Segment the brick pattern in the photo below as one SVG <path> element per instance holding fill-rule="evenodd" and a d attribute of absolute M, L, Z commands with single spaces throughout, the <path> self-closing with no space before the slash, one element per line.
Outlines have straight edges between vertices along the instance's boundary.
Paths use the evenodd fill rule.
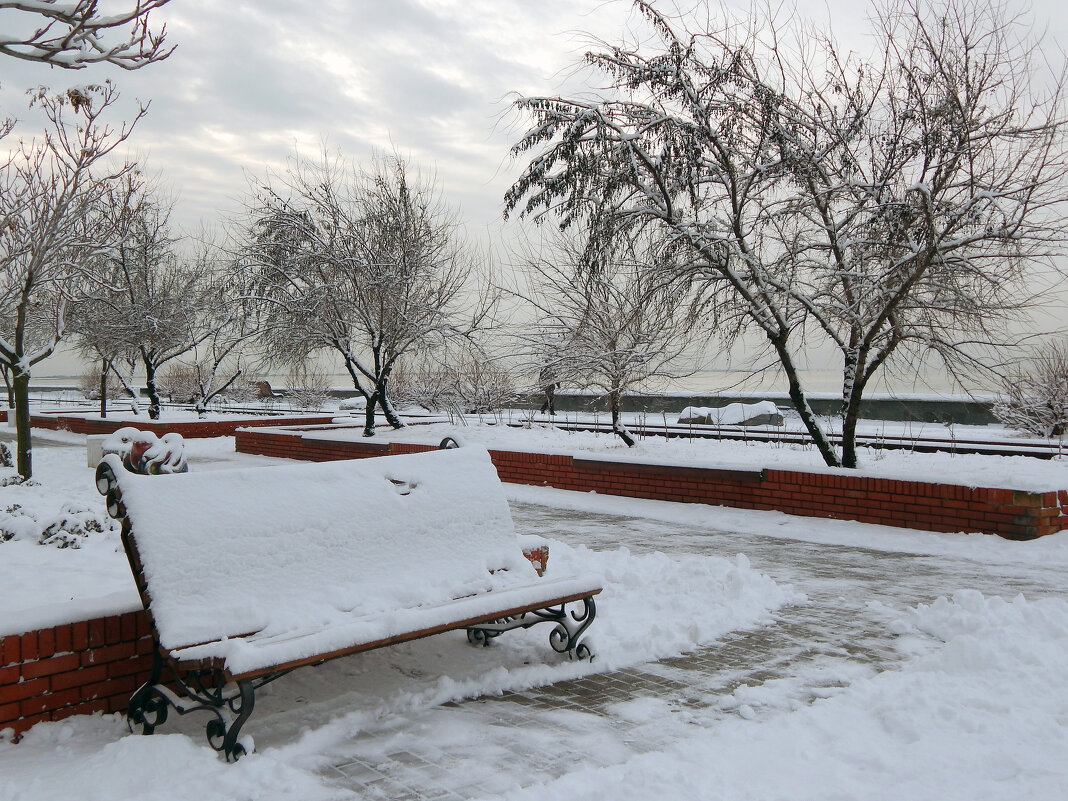
<path fill-rule="evenodd" d="M 238 428 L 246 427 L 329 424 L 334 415 L 280 417 L 274 416 L 243 418 L 239 420 L 214 420 L 179 422 L 159 422 L 148 420 L 133 422 L 125 420 L 90 418 L 71 413 L 60 413 L 31 414 L 31 427 L 51 430 L 62 430 L 80 434 L 109 434 L 122 427 L 132 426 L 144 431 L 151 431 L 159 435 L 170 432 L 178 433 L 186 439 L 225 436 L 232 436 Z M 7 412 L 0 412 L 5 417 Z"/>
<path fill-rule="evenodd" d="M 574 458 L 568 455 L 489 451 L 502 481 L 616 495 L 779 511 L 797 515 L 852 520 L 944 532 L 981 531 L 1013 539 L 1030 539 L 1068 529 L 1068 490 L 1036 492 L 864 477 L 829 471 L 814 473 L 776 469 L 746 471 L 638 464 Z M 124 711 L 131 693 L 150 676 L 153 644 L 147 613 L 137 612 L 0 638 L 0 729 L 10 726 L 20 733 L 41 720 L 57 720 L 77 713 Z M 302 439 L 302 433 L 331 428 L 324 425 L 236 431 L 237 451 L 313 461 L 371 457 L 433 450 L 435 445 Z"/>
<path fill-rule="evenodd" d="M 12 727 L 17 735 L 41 721 L 55 721 L 75 714 L 123 711 L 132 692 L 149 678 L 153 657 L 153 642 L 148 615 L 142 611 L 74 623 L 0 638 L 0 728 Z"/>
<path fill-rule="evenodd" d="M 1020 541 L 1068 530 L 1068 490 L 1037 492 L 867 477 L 840 471 L 811 472 L 776 469 L 753 471 L 638 464 L 575 458 L 569 455 L 528 453 L 490 450 L 501 481 L 631 497 L 728 506 L 738 508 L 781 511 L 793 515 L 850 520 L 940 532 L 985 532 Z M 305 433 L 330 429 L 330 425 L 238 431 L 235 437 L 237 451 L 278 457 L 319 461 L 389 455 L 434 449 L 429 445 L 302 438 Z"/>

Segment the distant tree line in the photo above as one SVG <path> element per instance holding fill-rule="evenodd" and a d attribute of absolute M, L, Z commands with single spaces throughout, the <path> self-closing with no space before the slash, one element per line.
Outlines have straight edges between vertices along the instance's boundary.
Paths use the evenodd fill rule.
<path fill-rule="evenodd" d="M 372 436 L 379 416 L 399 428 L 398 401 L 477 412 L 507 402 L 513 364 L 551 388 L 562 382 L 591 389 L 609 400 L 615 434 L 634 445 L 620 411 L 624 392 L 694 370 L 696 354 L 713 341 L 724 349 L 756 340 L 783 376 L 795 408 L 828 466 L 857 467 L 855 435 L 862 397 L 884 370 L 913 371 L 935 357 L 953 377 L 1003 364 L 1016 322 L 1037 300 L 1033 279 L 1041 267 L 1059 276 L 1066 180 L 1063 73 L 1049 74 L 1023 24 L 1002 5 L 968 0 L 890 0 L 874 9 L 870 54 L 845 53 L 832 37 L 774 9 L 671 15 L 649 0 L 635 0 L 647 33 L 633 43 L 599 43 L 584 59 L 601 91 L 580 97 L 522 96 L 515 106 L 532 124 L 512 150 L 527 161 L 505 199 L 505 213 L 537 222 L 508 261 L 519 281 L 496 280 L 489 256 L 467 241 L 461 220 L 431 177 L 397 154 L 380 154 L 364 165 L 326 148 L 314 158 L 296 152 L 281 172 L 252 179 L 243 213 L 222 232 L 180 232 L 171 221 L 173 202 L 139 165 L 115 157 L 148 107 L 126 122 L 111 121 L 118 93 L 109 82 L 61 92 L 34 91 L 29 102 L 45 119 L 45 132 L 11 145 L 12 119 L 0 126 L 9 153 L 0 166 L 0 361 L 16 420 L 19 474 L 32 475 L 28 395 L 31 370 L 68 339 L 95 365 L 102 415 L 114 382 L 136 407 L 144 381 L 150 418 L 158 418 L 167 389 L 202 412 L 219 396 L 238 393 L 267 369 L 286 368 L 306 385 L 309 400 L 325 392 L 316 365 L 329 358 L 341 363 L 364 404 L 364 435 Z M 41 23 L 0 52 L 74 70 L 103 60 L 133 69 L 167 57 L 163 29 L 153 34 L 146 19 L 167 0 L 137 1 L 127 14 L 100 18 L 95 3 L 4 3 L 0 13 L 40 14 Z M 837 351 L 841 369 L 840 433 L 812 413 L 800 366 L 814 349 Z M 1004 407 L 1006 416 L 1060 380 L 1038 375 L 1032 385 L 1017 371 Z M 1059 350 L 1034 362 L 1039 373 L 1064 361 Z M 1063 434 L 1064 421 L 1031 425 Z"/>

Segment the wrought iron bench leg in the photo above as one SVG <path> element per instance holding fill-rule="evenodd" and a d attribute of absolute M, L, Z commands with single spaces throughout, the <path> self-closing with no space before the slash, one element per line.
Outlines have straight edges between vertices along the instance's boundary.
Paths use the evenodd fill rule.
<path fill-rule="evenodd" d="M 467 627 L 468 642 L 479 645 L 485 645 L 505 631 L 517 628 L 527 628 L 545 622 L 556 624 L 549 634 L 549 641 L 552 648 L 559 653 L 565 653 L 573 659 L 592 659 L 593 655 L 587 645 L 579 640 L 592 623 L 596 614 L 595 599 L 591 596 L 580 600 L 582 609 L 567 611 L 567 603 Z"/>
<path fill-rule="evenodd" d="M 215 710 L 217 717 L 209 721 L 206 728 L 209 743 L 214 749 L 223 753 L 228 761 L 235 761 L 247 753 L 246 746 L 239 742 L 241 728 L 253 712 L 255 701 L 253 680 L 246 679 L 237 682 L 238 693 L 227 700 L 225 706 Z"/>
<path fill-rule="evenodd" d="M 129 730 L 133 732 L 139 729 L 143 735 L 151 735 L 157 726 L 162 725 L 167 719 L 169 700 L 160 691 L 163 686 L 159 684 L 162 674 L 164 661 L 157 647 L 154 653 L 153 667 L 149 679 L 134 692 L 129 701 L 127 711 L 127 722 Z"/>
<path fill-rule="evenodd" d="M 250 738 L 246 738 L 247 745 L 239 743 L 241 728 L 253 712 L 255 703 L 254 688 L 278 676 L 272 675 L 260 679 L 258 683 L 251 679 L 240 680 L 235 684 L 225 685 L 221 672 L 193 673 L 187 681 L 172 668 L 170 672 L 181 693 L 176 693 L 160 682 L 166 661 L 157 649 L 150 679 L 132 695 L 127 710 L 128 725 L 131 731 L 139 731 L 145 735 L 150 735 L 167 720 L 169 707 L 181 715 L 200 710 L 210 711 L 213 716 L 206 725 L 207 739 L 212 748 L 223 753 L 228 761 L 235 761 L 253 749 Z M 206 677 L 211 679 L 205 684 Z"/>

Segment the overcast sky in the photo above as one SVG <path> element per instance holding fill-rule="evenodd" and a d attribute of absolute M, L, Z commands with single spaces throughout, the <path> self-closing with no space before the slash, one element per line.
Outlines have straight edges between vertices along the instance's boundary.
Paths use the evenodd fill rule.
<path fill-rule="evenodd" d="M 374 148 L 395 150 L 421 168 L 435 171 L 448 199 L 459 207 L 475 232 L 499 220 L 502 195 L 521 168 L 507 154 L 522 125 L 507 112 L 513 93 L 541 94 L 579 87 L 572 68 L 585 49 L 583 31 L 614 41 L 635 22 L 629 0 L 174 0 L 153 17 L 156 26 L 166 21 L 169 41 L 178 48 L 168 60 L 132 73 L 104 66 L 72 73 L 5 58 L 0 65 L 0 110 L 16 115 L 23 108 L 22 91 L 42 83 L 58 88 L 112 77 L 127 100 L 151 100 L 151 109 L 131 140 L 135 154 L 178 193 L 178 220 L 188 226 L 235 208 L 247 186 L 245 173 L 262 174 L 269 165 L 277 169 L 296 148 L 314 156 L 323 140 L 355 160 L 366 161 Z M 830 18 L 841 40 L 855 42 L 867 9 L 863 0 L 797 0 L 802 14 L 823 22 Z M 1052 24 L 1063 27 L 1061 11 Z"/>
<path fill-rule="evenodd" d="M 151 101 L 151 109 L 131 139 L 133 154 L 177 194 L 176 220 L 189 228 L 237 209 L 247 188 L 246 174 L 262 175 L 268 167 L 279 170 L 295 148 L 314 157 L 323 141 L 356 161 L 367 162 L 374 149 L 394 150 L 422 169 L 435 172 L 447 199 L 460 209 L 472 235 L 483 239 L 500 222 L 502 195 L 522 168 L 509 157 L 509 148 L 522 132 L 522 123 L 508 114 L 510 96 L 576 91 L 583 84 L 573 68 L 586 48 L 585 31 L 614 42 L 636 23 L 629 0 L 174 0 L 154 17 L 154 28 L 166 21 L 169 41 L 178 48 L 168 60 L 133 73 L 99 65 L 75 73 L 6 58 L 0 61 L 0 112 L 18 115 L 25 109 L 24 91 L 41 83 L 59 89 L 112 77 L 126 100 Z M 864 48 L 860 32 L 868 6 L 861 0 L 797 0 L 802 15 L 823 23 L 830 19 L 841 43 Z M 1034 4 L 1037 23 L 1054 49 L 1065 41 L 1066 19 L 1059 0 L 1039 0 Z M 1007 0 L 1010 8 L 1026 9 L 1023 0 Z M 36 132 L 23 125 L 23 137 Z"/>

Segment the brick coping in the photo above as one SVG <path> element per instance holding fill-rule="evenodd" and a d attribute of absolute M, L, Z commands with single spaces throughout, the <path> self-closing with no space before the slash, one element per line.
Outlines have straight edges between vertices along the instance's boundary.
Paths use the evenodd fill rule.
<path fill-rule="evenodd" d="M 336 414 L 311 415 L 257 416 L 223 419 L 175 421 L 155 421 L 147 418 L 140 420 L 101 418 L 65 411 L 35 413 L 31 415 L 31 427 L 49 430 L 58 430 L 81 434 L 109 434 L 122 427 L 131 427 L 160 434 L 170 432 L 177 433 L 187 439 L 223 436 L 232 436 L 238 428 L 302 425 L 326 425 L 336 418 Z M 7 410 L 0 410 L 0 422 L 7 422 Z"/>
<path fill-rule="evenodd" d="M 839 519 L 940 532 L 982 532 L 1023 541 L 1068 529 L 1068 489 L 1033 491 L 871 476 L 844 470 L 807 470 L 794 468 L 732 469 L 624 461 L 559 454 L 489 450 L 502 481 L 621 496 L 774 511 L 803 516 Z M 331 426 L 306 425 L 238 430 L 234 436 L 238 452 L 312 461 L 371 457 L 430 450 L 435 445 L 331 438 L 325 435 Z M 313 439 L 301 436 L 310 430 L 318 433 Z"/>

